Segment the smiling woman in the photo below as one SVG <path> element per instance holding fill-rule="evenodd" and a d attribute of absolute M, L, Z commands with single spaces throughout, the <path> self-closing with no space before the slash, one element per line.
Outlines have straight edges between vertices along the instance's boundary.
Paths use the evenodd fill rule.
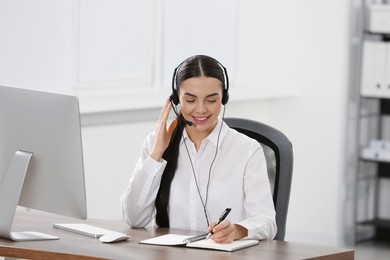
<path fill-rule="evenodd" d="M 182 115 L 186 120 L 194 123 L 194 126 L 187 128 L 187 132 L 190 138 L 195 144 L 198 150 L 203 139 L 209 135 L 216 125 L 221 109 L 222 92 L 221 81 L 215 78 L 202 76 L 188 79 L 183 82 L 180 88 L 179 94 L 179 98 L 181 106 L 181 111 Z"/>
<path fill-rule="evenodd" d="M 203 55 L 197 55 L 189 58 L 182 62 L 174 71 L 172 86 L 172 93 L 170 99 L 174 105 L 181 104 L 181 115 L 179 119 L 183 118 L 187 125 L 192 126 L 191 128 L 186 128 L 189 137 L 195 144 L 198 149 L 201 141 L 208 136 L 215 127 L 221 110 L 221 106 L 228 102 L 229 92 L 229 82 L 226 68 L 218 61 L 210 57 Z M 190 125 L 186 122 L 192 122 Z"/>
<path fill-rule="evenodd" d="M 147 136 L 143 147 L 143 151 L 134 170 L 127 188 L 121 196 L 123 215 L 127 223 L 133 227 L 143 227 L 153 222 L 161 227 L 167 227 L 212 232 L 212 240 L 225 244 L 244 237 L 259 239 L 271 239 L 276 235 L 275 212 L 268 178 L 264 153 L 258 142 L 230 128 L 220 116 L 222 106 L 226 106 L 229 99 L 229 82 L 226 68 L 214 58 L 203 55 L 196 55 L 186 59 L 175 69 L 172 81 L 172 94 L 163 107 L 156 130 Z M 216 225 L 215 221 L 224 208 L 233 208 L 229 218 Z M 167 120 L 172 107 L 178 117 L 169 124 Z M 176 106 L 180 104 L 182 108 L 178 114 Z"/>

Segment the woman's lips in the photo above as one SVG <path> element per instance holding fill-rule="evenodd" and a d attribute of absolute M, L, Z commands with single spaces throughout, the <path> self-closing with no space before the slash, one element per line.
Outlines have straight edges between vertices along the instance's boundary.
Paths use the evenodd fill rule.
<path fill-rule="evenodd" d="M 197 117 L 193 116 L 193 118 L 195 122 L 195 123 L 200 124 L 202 124 L 206 122 L 209 117 L 207 116 Z"/>

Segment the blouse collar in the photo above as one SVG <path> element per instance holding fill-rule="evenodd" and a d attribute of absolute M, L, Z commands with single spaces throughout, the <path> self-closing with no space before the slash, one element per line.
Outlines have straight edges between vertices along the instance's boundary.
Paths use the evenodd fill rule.
<path fill-rule="evenodd" d="M 223 121 L 221 117 L 218 117 L 218 121 L 217 124 L 212 131 L 203 141 L 207 140 L 212 143 L 213 143 L 215 147 L 217 144 L 218 142 L 220 147 L 222 142 L 222 141 L 227 134 L 229 128 L 227 124 Z M 183 136 L 185 140 L 189 139 L 188 134 L 185 128 L 183 130 Z M 183 139 L 181 142 L 182 145 L 183 141 Z"/>

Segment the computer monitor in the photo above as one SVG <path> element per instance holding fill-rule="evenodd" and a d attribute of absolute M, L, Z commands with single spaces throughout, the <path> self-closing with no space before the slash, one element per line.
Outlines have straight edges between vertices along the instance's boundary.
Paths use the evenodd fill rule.
<path fill-rule="evenodd" d="M 15 213 L 18 205 L 29 208 L 82 219 L 87 218 L 86 207 L 86 198 L 79 107 L 78 99 L 74 96 L 37 91 L 11 87 L 0 86 L 0 232 L 0 236 L 17 241 L 52 239 L 59 239 L 57 237 L 32 231 L 24 232 L 12 232 L 11 228 Z"/>

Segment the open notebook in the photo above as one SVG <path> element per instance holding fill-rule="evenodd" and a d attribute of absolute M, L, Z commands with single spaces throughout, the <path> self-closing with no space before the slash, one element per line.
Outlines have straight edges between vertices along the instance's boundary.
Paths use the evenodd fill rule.
<path fill-rule="evenodd" d="M 198 236 L 190 236 L 174 234 L 168 234 L 160 236 L 140 241 L 140 244 L 158 245 L 171 246 L 184 246 L 189 247 L 210 249 L 226 251 L 234 251 L 243 248 L 259 244 L 259 240 L 252 240 L 246 239 L 240 240 L 236 240 L 231 243 L 225 244 L 215 242 L 211 239 L 205 240 L 207 234 L 202 235 Z"/>

